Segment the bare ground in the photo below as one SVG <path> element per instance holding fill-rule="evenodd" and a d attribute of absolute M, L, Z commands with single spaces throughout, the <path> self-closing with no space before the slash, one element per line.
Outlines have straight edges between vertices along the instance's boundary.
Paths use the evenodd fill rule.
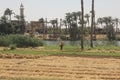
<path fill-rule="evenodd" d="M 120 59 L 118 58 L 106 58 L 100 57 L 102 58 L 94 57 L 77 57 L 70 55 L 72 56 L 61 55 L 63 56 L 43 56 L 23 55 L 1 54 L 0 55 L 0 80 L 60 80 L 58 79 L 63 80 L 120 80 Z"/>

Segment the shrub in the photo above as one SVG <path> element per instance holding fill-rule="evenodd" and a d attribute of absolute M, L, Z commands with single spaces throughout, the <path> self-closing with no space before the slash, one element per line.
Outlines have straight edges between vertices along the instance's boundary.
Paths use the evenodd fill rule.
<path fill-rule="evenodd" d="M 22 35 L 3 35 L 5 36 L 0 36 L 0 46 L 8 46 L 12 44 L 16 44 L 16 47 L 32 47 L 43 46 L 43 41 L 39 39 L 33 37 Z"/>
<path fill-rule="evenodd" d="M 7 37 L 9 36 L 0 36 L 0 46 L 5 46 L 5 47 L 9 45 L 10 43 L 11 45 L 11 40 Z"/>
<path fill-rule="evenodd" d="M 116 37 L 116 40 L 120 41 L 120 37 Z"/>
<path fill-rule="evenodd" d="M 16 49 L 16 45 L 14 44 L 10 44 L 9 46 L 10 50 L 15 50 Z"/>

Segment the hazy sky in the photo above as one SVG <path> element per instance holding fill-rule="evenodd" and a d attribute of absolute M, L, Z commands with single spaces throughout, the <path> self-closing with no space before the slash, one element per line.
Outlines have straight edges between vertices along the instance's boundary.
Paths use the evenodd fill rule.
<path fill-rule="evenodd" d="M 64 18 L 65 14 L 65 13 L 69 12 L 80 11 L 81 9 L 81 0 L 22 0 L 23 4 L 25 8 L 25 16 L 26 20 L 30 21 L 33 20 L 37 20 L 41 18 L 41 17 L 51 19 L 60 18 Z M 95 0 L 95 8 L 96 16 L 98 17 L 109 16 L 113 16 L 113 18 L 117 17 L 120 18 L 119 15 L 120 17 L 120 9 L 119 11 L 120 5 L 120 0 Z M 2 16 L 6 8 L 10 8 L 12 10 L 17 14 L 19 14 L 19 8 L 21 1 L 19 0 L 0 0 L 0 16 Z M 93 0 L 84 0 L 85 6 L 84 4 L 85 9 L 85 13 L 89 13 L 91 10 L 91 1 Z"/>

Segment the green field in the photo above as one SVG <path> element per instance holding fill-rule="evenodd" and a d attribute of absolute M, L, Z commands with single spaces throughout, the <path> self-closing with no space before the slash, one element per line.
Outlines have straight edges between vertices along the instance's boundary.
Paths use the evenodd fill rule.
<path fill-rule="evenodd" d="M 88 47 L 87 46 L 83 52 L 82 50 L 81 52 L 80 47 L 76 46 L 64 46 L 64 48 L 61 52 L 61 50 L 59 50 L 59 46 L 43 46 L 45 47 L 30 48 L 18 48 L 15 50 L 10 50 L 5 48 L 1 50 L 0 49 L 0 53 L 9 54 L 25 54 L 40 55 L 68 55 L 83 56 L 101 56 L 105 57 L 103 56 L 108 57 L 120 57 L 120 51 L 119 49 L 120 47 L 112 46 L 104 46 L 92 48 Z"/>

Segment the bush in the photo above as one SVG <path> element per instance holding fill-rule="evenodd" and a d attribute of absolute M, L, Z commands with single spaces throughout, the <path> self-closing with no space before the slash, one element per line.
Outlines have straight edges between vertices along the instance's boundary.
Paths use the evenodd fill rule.
<path fill-rule="evenodd" d="M 15 50 L 16 49 L 16 45 L 14 44 L 10 44 L 9 46 L 10 50 Z"/>
<path fill-rule="evenodd" d="M 120 41 L 120 37 L 116 37 L 116 40 Z"/>
<path fill-rule="evenodd" d="M 11 44 L 11 40 L 7 37 L 9 36 L 0 36 L 0 46 L 5 46 L 5 47 L 10 45 Z"/>
<path fill-rule="evenodd" d="M 16 44 L 16 47 L 34 47 L 43 46 L 43 41 L 39 39 L 33 37 L 22 35 L 5 35 L 3 36 L 4 35 L 0 36 L 0 46 L 8 46 L 12 44 Z"/>

